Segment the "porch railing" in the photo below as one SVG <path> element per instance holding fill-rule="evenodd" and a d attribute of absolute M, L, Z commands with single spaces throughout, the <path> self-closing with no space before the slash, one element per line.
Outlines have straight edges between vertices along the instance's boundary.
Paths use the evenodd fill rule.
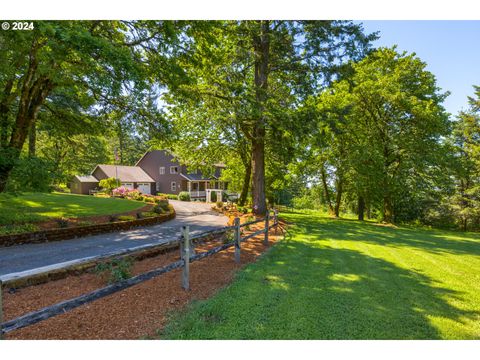
<path fill-rule="evenodd" d="M 189 192 L 191 197 L 206 197 L 206 191 L 202 191 L 192 190 Z"/>

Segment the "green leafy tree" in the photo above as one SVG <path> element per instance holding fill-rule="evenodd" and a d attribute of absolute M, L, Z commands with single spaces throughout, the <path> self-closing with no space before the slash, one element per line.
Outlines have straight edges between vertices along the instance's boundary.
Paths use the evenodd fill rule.
<path fill-rule="evenodd" d="M 0 192 L 4 191 L 9 176 L 19 157 L 29 133 L 31 134 L 30 151 L 33 155 L 36 133 L 36 123 L 43 113 L 50 115 L 43 117 L 55 123 L 54 128 L 87 129 L 103 121 L 104 112 L 121 105 L 117 101 L 127 94 L 133 112 L 140 114 L 152 125 L 152 118 L 157 112 L 152 99 L 168 85 L 175 87 L 182 79 L 182 71 L 175 60 L 180 48 L 176 47 L 179 35 L 186 24 L 178 22 L 126 21 L 37 21 L 33 31 L 5 31 L 0 33 L 0 152 L 2 160 L 0 164 Z"/>
<path fill-rule="evenodd" d="M 393 48 L 383 48 L 376 51 L 358 63 L 353 65 L 353 75 L 335 83 L 321 95 L 318 101 L 318 112 L 324 114 L 329 128 L 335 132 L 334 141 L 347 157 L 348 168 L 353 172 L 353 181 L 359 195 L 372 198 L 371 193 L 380 198 L 382 217 L 385 222 L 394 222 L 394 201 L 399 197 L 409 180 L 420 178 L 419 174 L 425 173 L 428 168 L 436 164 L 436 155 L 442 146 L 441 138 L 449 134 L 450 128 L 448 117 L 441 104 L 447 95 L 439 92 L 434 75 L 425 70 L 425 64 L 413 54 L 399 53 Z M 334 159 L 344 161 L 338 152 Z M 419 183 L 414 181 L 411 186 Z"/>
<path fill-rule="evenodd" d="M 176 107 L 170 108 L 175 142 L 170 142 L 174 152 L 194 163 L 211 163 L 219 157 L 234 154 L 240 155 L 246 173 L 242 194 L 251 182 L 254 213 L 265 214 L 266 208 L 267 186 L 275 183 L 279 174 L 275 168 L 286 167 L 294 155 L 296 138 L 302 133 L 304 126 L 295 115 L 299 102 L 308 94 L 316 92 L 340 73 L 348 60 L 362 58 L 369 48 L 369 44 L 377 35 L 364 35 L 361 25 L 339 21 L 232 21 L 211 23 L 208 30 L 192 35 L 192 57 L 185 62 L 185 68 L 192 81 L 181 88 L 184 96 L 177 92 L 166 99 Z M 270 171 L 266 170 L 268 163 L 272 165 Z M 251 170 L 251 181 L 246 180 Z M 272 178 L 267 179 L 269 171 Z"/>

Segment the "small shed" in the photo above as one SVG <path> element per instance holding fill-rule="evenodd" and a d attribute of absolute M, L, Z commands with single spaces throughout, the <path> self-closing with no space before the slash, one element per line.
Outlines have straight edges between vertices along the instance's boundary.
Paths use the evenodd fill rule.
<path fill-rule="evenodd" d="M 77 194 L 82 194 L 87 195 L 91 192 L 89 191 L 94 189 L 98 188 L 99 183 L 98 179 L 91 175 L 85 176 L 81 176 L 75 175 L 70 185 L 70 189 L 72 193 Z"/>

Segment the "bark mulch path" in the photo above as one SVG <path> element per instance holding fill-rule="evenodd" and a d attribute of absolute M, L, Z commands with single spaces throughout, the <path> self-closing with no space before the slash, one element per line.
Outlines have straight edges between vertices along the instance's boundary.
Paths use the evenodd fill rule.
<path fill-rule="evenodd" d="M 263 233 L 242 244 L 241 264 L 235 264 L 233 247 L 212 256 L 190 264 L 190 291 L 184 291 L 181 287 L 181 268 L 153 279 L 82 306 L 64 314 L 49 319 L 28 327 L 14 331 L 6 335 L 6 339 L 137 339 L 155 335 L 157 331 L 165 326 L 168 312 L 181 309 L 192 300 L 200 300 L 208 298 L 230 283 L 235 273 L 247 264 L 253 262 L 267 249 L 262 243 Z M 75 297 L 105 286 L 105 280 L 92 272 L 77 276 L 73 276 L 44 284 L 21 289 L 12 294 L 4 290 L 4 321 L 11 319 L 52 304 Z M 179 252 L 175 251 L 136 262 L 132 271 L 134 275 L 165 265 L 179 259 Z M 204 251 L 221 244 L 221 240 L 215 240 L 198 246 L 197 251 Z M 283 236 L 280 230 L 276 236 L 272 228 L 269 238 L 271 246 Z M 262 226 L 252 226 L 251 231 L 259 230 Z"/>

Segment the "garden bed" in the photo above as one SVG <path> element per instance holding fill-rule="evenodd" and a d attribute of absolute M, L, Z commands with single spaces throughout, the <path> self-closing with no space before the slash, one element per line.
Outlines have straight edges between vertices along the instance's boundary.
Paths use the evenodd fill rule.
<path fill-rule="evenodd" d="M 229 284 L 236 272 L 245 265 L 254 261 L 267 249 L 262 243 L 263 235 L 259 235 L 242 244 L 241 264 L 235 264 L 232 248 L 197 262 L 190 264 L 190 291 L 184 291 L 181 287 L 181 270 L 176 270 L 125 290 L 32 326 L 12 332 L 5 337 L 9 339 L 135 339 L 153 336 L 158 336 L 158 330 L 163 328 L 171 311 L 178 311 L 191 301 L 205 299 L 211 296 L 219 289 Z M 104 286 L 106 281 L 100 276 L 93 273 L 88 273 L 71 277 L 11 292 L 5 291 L 4 299 L 5 321 L 46 306 L 77 296 Z M 179 259 L 178 250 L 135 262 L 132 271 L 133 275 L 166 265 Z M 220 237 L 196 246 L 197 251 L 202 252 L 219 245 L 223 241 Z M 269 237 L 271 245 L 280 238 L 280 233 L 275 237 L 273 228 Z M 252 232 L 262 227 L 261 223 L 251 227 Z"/>

